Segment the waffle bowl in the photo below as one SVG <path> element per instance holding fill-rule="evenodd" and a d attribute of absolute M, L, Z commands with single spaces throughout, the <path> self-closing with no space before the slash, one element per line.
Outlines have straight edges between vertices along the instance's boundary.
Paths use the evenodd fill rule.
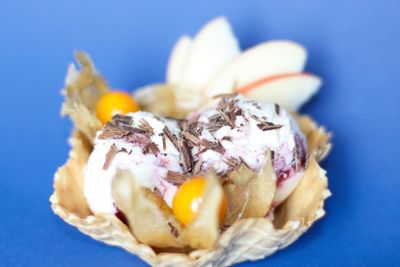
<path fill-rule="evenodd" d="M 54 178 L 54 192 L 50 198 L 51 206 L 54 212 L 68 223 L 78 228 L 81 232 L 107 244 L 120 247 L 137 256 L 154 266 L 227 266 L 244 261 L 261 259 L 290 244 L 311 227 L 313 223 L 324 215 L 324 201 L 330 194 L 325 170 L 320 167 L 318 163 L 328 154 L 331 147 L 330 140 L 330 134 L 320 127 L 308 116 L 294 115 L 307 139 L 308 150 L 310 154 L 307 167 L 300 183 L 287 199 L 275 209 L 274 216 L 239 219 L 221 233 L 210 249 L 183 249 L 155 248 L 141 242 L 133 235 L 128 226 L 115 216 L 107 214 L 93 214 L 90 210 L 83 193 L 83 171 L 88 158 L 93 148 L 92 141 L 96 131 L 101 128 L 101 124 L 93 118 L 93 104 L 102 93 L 108 91 L 108 86 L 94 68 L 88 56 L 82 53 L 78 53 L 77 58 L 83 69 L 79 72 L 71 66 L 66 81 L 67 85 L 65 89 L 66 99 L 63 106 L 62 113 L 70 116 L 74 123 L 75 128 L 69 139 L 71 150 L 67 162 L 56 171 Z M 173 97 L 170 92 L 158 88 L 171 88 L 163 86 L 153 87 L 146 103 L 141 102 L 144 109 L 162 115 L 181 117 L 186 114 L 187 110 L 176 110 L 173 104 L 167 101 L 166 94 Z M 156 112 L 149 107 L 159 107 Z M 161 102 L 164 102 L 164 107 L 160 109 Z M 149 88 L 145 94 L 149 95 Z"/>

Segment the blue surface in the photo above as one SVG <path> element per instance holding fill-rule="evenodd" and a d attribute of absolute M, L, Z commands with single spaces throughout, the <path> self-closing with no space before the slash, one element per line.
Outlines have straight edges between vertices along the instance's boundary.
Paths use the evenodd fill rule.
<path fill-rule="evenodd" d="M 182 33 L 195 33 L 201 25 L 217 15 L 227 15 L 240 39 L 242 47 L 246 48 L 268 39 L 285 38 L 297 41 L 305 45 L 309 52 L 308 70 L 322 76 L 325 82 L 322 91 L 303 109 L 334 132 L 334 149 L 323 165 L 328 170 L 330 186 L 333 196 L 327 201 L 327 216 L 317 224 L 295 244 L 265 260 L 241 265 L 248 266 L 400 266 L 400 223 L 400 176 L 398 172 L 400 124 L 400 1 L 329 1 L 273 1 L 211 1 L 117 1 L 113 4 L 109 1 L 1 1 L 0 6 L 0 157 L 0 266 L 145 266 L 144 262 L 122 250 L 98 243 L 85 236 L 53 215 L 50 209 L 48 198 L 52 191 L 52 176 L 57 167 L 65 162 L 69 150 L 66 140 L 71 130 L 71 123 L 59 116 L 61 97 L 58 90 L 62 87 L 68 63 L 72 61 L 75 47 L 90 52 L 98 68 L 114 88 L 132 89 L 154 81 L 163 81 L 168 55 L 174 42 Z"/>

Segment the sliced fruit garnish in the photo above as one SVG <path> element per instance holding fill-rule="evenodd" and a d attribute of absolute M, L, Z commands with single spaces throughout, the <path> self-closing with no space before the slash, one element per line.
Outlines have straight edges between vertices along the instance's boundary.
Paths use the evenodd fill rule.
<path fill-rule="evenodd" d="M 166 79 L 167 83 L 175 84 L 179 83 L 182 79 L 182 74 L 183 76 L 185 62 L 187 59 L 190 49 L 192 45 L 192 39 L 188 36 L 184 35 L 176 43 L 174 47 L 170 56 L 167 68 L 167 75 Z"/>
<path fill-rule="evenodd" d="M 273 76 L 284 73 L 298 73 L 302 71 L 304 67 L 306 59 L 306 51 L 302 46 L 296 43 L 288 41 L 270 41 L 258 45 L 247 50 L 213 76 L 210 82 L 205 86 L 204 91 L 205 96 L 209 98 L 215 95 L 233 92 L 235 87 L 240 87 L 266 77 Z"/>
<path fill-rule="evenodd" d="M 229 62 L 240 54 L 240 49 L 236 38 L 233 33 L 228 21 L 223 17 L 219 17 L 209 22 L 196 34 L 191 47 L 184 64 L 183 76 L 180 82 L 185 86 L 197 92 L 203 88 L 213 75 Z"/>
<path fill-rule="evenodd" d="M 296 111 L 316 93 L 320 87 L 322 83 L 321 79 L 317 76 L 307 73 L 287 73 L 263 78 L 242 86 L 235 89 L 235 91 L 243 94 L 249 98 L 278 104 L 287 110 L 292 111 Z"/>

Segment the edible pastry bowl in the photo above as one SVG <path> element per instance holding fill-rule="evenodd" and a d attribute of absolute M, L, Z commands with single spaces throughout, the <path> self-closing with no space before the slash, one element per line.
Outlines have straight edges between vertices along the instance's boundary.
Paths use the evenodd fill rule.
<path fill-rule="evenodd" d="M 65 221 L 95 239 L 110 245 L 118 246 L 136 255 L 153 266 L 227 266 L 244 261 L 261 259 L 290 244 L 311 227 L 313 223 L 324 215 L 324 201 L 330 195 L 326 173 L 318 164 L 329 152 L 331 147 L 330 136 L 323 127 L 319 127 L 310 117 L 293 114 L 307 140 L 309 155 L 308 164 L 301 182 L 285 201 L 275 208 L 273 215 L 260 218 L 241 218 L 222 231 L 212 247 L 205 249 L 188 249 L 156 248 L 140 242 L 133 234 L 127 225 L 116 216 L 108 214 L 93 214 L 89 208 L 83 192 L 83 171 L 89 156 L 93 148 L 92 140 L 97 129 L 101 128 L 101 124 L 90 118 L 94 104 L 101 93 L 109 89 L 103 79 L 98 75 L 88 57 L 84 54 L 77 53 L 77 57 L 82 66 L 82 70 L 78 72 L 72 66 L 66 80 L 67 85 L 65 89 L 66 99 L 63 106 L 63 114 L 69 114 L 75 125 L 75 129 L 69 139 L 71 148 L 67 162 L 56 171 L 54 178 L 54 192 L 50 198 L 52 210 Z M 166 101 L 164 89 L 162 95 L 152 91 L 152 96 L 143 107 L 147 111 L 158 113 L 162 115 L 183 115 L 186 111 L 170 111 L 167 107 L 174 107 L 170 102 L 164 110 L 154 111 L 149 107 L 158 107 L 161 100 Z"/>

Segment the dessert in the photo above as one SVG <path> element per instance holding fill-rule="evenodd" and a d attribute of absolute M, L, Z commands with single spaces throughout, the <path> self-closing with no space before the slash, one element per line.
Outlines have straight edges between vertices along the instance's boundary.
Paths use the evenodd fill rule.
<path fill-rule="evenodd" d="M 116 213 L 117 209 L 111 195 L 112 180 L 118 169 L 130 170 L 137 179 L 137 183 L 160 194 L 169 207 L 172 207 L 172 201 L 178 186 L 193 175 L 201 175 L 210 170 L 215 170 L 218 176 L 223 177 L 243 164 L 258 174 L 266 160 L 265 156 L 267 151 L 272 151 L 272 165 L 276 176 L 277 189 L 274 196 L 274 205 L 278 205 L 291 193 L 302 177 L 306 162 L 306 146 L 305 139 L 294 119 L 278 105 L 252 100 L 247 100 L 239 95 L 223 96 L 217 105 L 211 108 L 190 114 L 187 120 L 177 120 L 164 118 L 145 112 L 128 113 L 124 116 L 118 114 L 98 133 L 84 173 L 84 194 L 93 213 Z"/>
<path fill-rule="evenodd" d="M 94 67 L 89 57 L 80 51 L 76 56 L 82 70 L 71 65 L 67 76 L 62 114 L 71 117 L 75 129 L 70 140 L 72 147 L 67 163 L 56 172 L 54 180 L 54 193 L 50 199 L 54 212 L 83 232 L 106 243 L 119 246 L 137 255 L 153 266 L 227 266 L 238 262 L 263 258 L 292 243 L 318 219 L 324 215 L 324 200 L 330 195 L 324 170 L 318 164 L 330 151 L 330 135 L 307 116 L 301 116 L 295 113 L 318 89 L 321 84 L 319 77 L 303 72 L 306 55 L 305 48 L 289 41 L 274 41 L 261 44 L 242 53 L 229 25 L 224 18 L 218 18 L 204 27 L 194 38 L 185 36 L 179 40 L 170 59 L 166 84 L 150 85 L 135 92 L 133 100 L 125 95 L 114 100 L 101 101 L 115 94 Z M 121 108 L 125 103 L 130 103 L 127 108 Z"/>

